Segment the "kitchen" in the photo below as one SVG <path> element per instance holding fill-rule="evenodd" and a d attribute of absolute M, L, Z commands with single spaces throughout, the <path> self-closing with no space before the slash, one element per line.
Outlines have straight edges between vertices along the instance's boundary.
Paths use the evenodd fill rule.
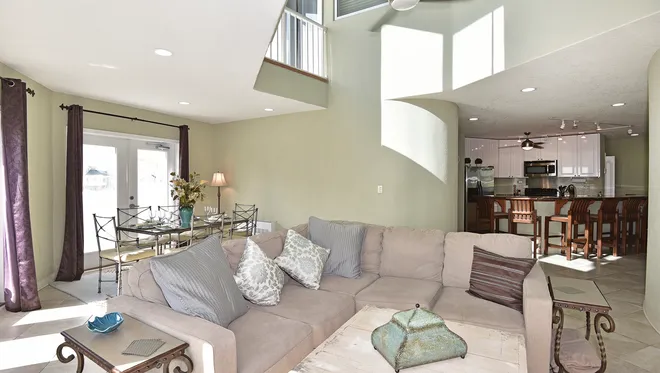
<path fill-rule="evenodd" d="M 467 231 L 479 232 L 496 231 L 509 232 L 507 211 L 511 208 L 511 201 L 517 199 L 531 200 L 540 220 L 536 234 L 539 252 L 544 245 L 545 217 L 556 215 L 567 215 L 574 199 L 593 199 L 588 208 L 591 214 L 597 214 L 603 199 L 614 198 L 646 197 L 646 188 L 643 181 L 631 186 L 629 182 L 630 171 L 618 179 L 616 173 L 620 166 L 645 174 L 638 178 L 647 179 L 648 170 L 642 165 L 649 160 L 636 159 L 628 152 L 614 151 L 629 148 L 639 148 L 646 145 L 644 137 L 603 134 L 596 130 L 591 133 L 584 131 L 536 138 L 526 135 L 516 139 L 465 138 L 465 226 Z M 489 196 L 500 201 L 494 205 L 495 218 L 490 217 L 490 222 L 484 221 L 483 211 L 479 212 L 478 205 L 479 196 Z M 549 224 L 550 243 L 560 243 L 562 224 Z M 516 224 L 515 233 L 534 236 L 534 224 Z M 607 152 L 619 154 L 618 158 Z M 584 232 L 584 224 L 579 231 Z M 604 231 L 609 232 L 607 225 Z"/>

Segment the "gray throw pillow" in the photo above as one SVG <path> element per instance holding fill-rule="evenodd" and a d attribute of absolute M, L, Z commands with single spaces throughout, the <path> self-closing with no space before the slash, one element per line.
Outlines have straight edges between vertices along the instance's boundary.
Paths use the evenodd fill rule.
<path fill-rule="evenodd" d="M 150 266 L 155 279 L 162 290 L 167 301 L 172 309 L 185 314 L 202 318 L 225 327 L 248 311 L 247 302 L 238 288 L 218 237 L 211 236 L 206 239 L 192 246 L 187 250 L 171 255 L 154 257 L 150 261 Z"/>
<path fill-rule="evenodd" d="M 349 278 L 359 278 L 361 275 L 361 253 L 363 241 L 366 231 L 366 227 L 361 224 L 346 224 L 327 221 L 314 217 L 309 217 L 309 230 L 310 240 L 315 244 L 330 250 L 330 254 L 324 268 L 324 273 Z"/>

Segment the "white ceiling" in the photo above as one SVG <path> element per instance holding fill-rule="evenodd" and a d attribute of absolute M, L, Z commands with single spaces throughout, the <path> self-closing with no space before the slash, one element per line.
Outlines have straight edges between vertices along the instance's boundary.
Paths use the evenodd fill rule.
<path fill-rule="evenodd" d="M 227 0 L 147 1 L 124 0 L 104 1 L 74 0 L 0 0 L 0 61 L 55 91 L 147 109 L 211 123 L 216 123 L 319 109 L 315 106 L 253 90 L 254 83 L 284 4 L 284 0 L 257 1 L 253 0 L 232 1 Z M 153 53 L 156 48 L 168 49 L 175 54 L 171 57 L 159 57 Z M 93 67 L 88 64 L 112 65 L 117 69 Z M 188 106 L 178 105 L 180 101 L 191 102 Z M 265 112 L 264 108 L 274 108 L 273 113 Z"/>
<path fill-rule="evenodd" d="M 431 97 L 459 103 L 461 129 L 466 136 L 485 137 L 501 137 L 521 135 L 526 131 L 532 132 L 532 136 L 551 135 L 558 134 L 560 121 L 549 118 L 577 119 L 582 121 L 614 123 L 633 126 L 635 132 L 645 132 L 648 126 L 647 71 L 650 59 L 660 47 L 660 13 L 658 13 L 521 65 L 456 90 L 431 95 Z M 605 133 L 609 136 L 626 136 L 626 129 Z M 538 91 L 531 93 L 521 93 L 521 88 L 536 87 Z M 579 130 L 594 130 L 594 125 L 580 124 Z M 625 102 L 624 107 L 612 107 L 611 104 Z M 479 117 L 477 122 L 467 120 L 471 117 Z M 572 125 L 567 125 L 566 130 L 570 130 Z"/>

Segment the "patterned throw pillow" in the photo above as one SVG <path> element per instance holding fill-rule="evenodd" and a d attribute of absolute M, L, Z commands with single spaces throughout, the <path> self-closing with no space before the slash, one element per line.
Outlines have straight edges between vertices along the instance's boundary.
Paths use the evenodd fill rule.
<path fill-rule="evenodd" d="M 467 293 L 480 298 L 523 312 L 523 282 L 536 263 L 536 259 L 505 257 L 479 248 L 474 245 L 473 252 L 473 261 L 470 280 L 470 287 Z"/>
<path fill-rule="evenodd" d="M 292 230 L 288 230 L 282 254 L 275 259 L 275 262 L 287 273 L 293 278 L 304 286 L 311 289 L 317 290 L 320 286 L 320 282 L 323 271 L 324 265 L 328 258 L 329 254 L 329 250 L 314 244 L 306 238 Z"/>
<path fill-rule="evenodd" d="M 277 305 L 280 300 L 280 294 L 284 285 L 285 275 L 275 262 L 266 255 L 258 245 L 249 238 L 247 238 L 245 249 L 239 262 L 236 273 L 234 277 L 239 289 L 245 298 L 251 302 L 258 305 L 271 306 Z"/>

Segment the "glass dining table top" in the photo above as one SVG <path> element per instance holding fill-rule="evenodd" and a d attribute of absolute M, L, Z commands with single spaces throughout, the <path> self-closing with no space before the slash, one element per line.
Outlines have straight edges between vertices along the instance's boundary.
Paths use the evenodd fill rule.
<path fill-rule="evenodd" d="M 162 235 L 183 233 L 192 230 L 201 230 L 221 227 L 224 224 L 229 224 L 233 222 L 230 216 L 225 216 L 221 218 L 208 218 L 196 217 L 192 223 L 190 228 L 181 227 L 179 223 L 152 221 L 147 221 L 136 224 L 128 224 L 117 227 L 117 231 L 135 233 L 149 235 Z M 243 221 L 234 221 L 234 223 L 240 223 Z"/>

